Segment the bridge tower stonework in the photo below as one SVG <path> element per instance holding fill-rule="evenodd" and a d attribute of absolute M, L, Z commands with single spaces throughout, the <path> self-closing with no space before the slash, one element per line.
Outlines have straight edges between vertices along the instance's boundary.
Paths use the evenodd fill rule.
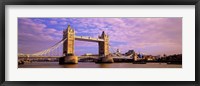
<path fill-rule="evenodd" d="M 64 40 L 63 49 L 63 54 L 67 55 L 70 54 L 74 54 L 74 47 L 75 37 L 75 33 L 74 29 L 72 29 L 69 25 L 66 30 L 63 31 L 63 39 L 67 38 L 65 42 Z"/>
<path fill-rule="evenodd" d="M 105 40 L 103 41 L 99 41 L 99 55 L 100 57 L 98 61 L 101 63 L 111 63 L 115 61 L 113 60 L 112 56 L 109 55 L 109 36 L 105 34 L 104 30 L 101 35 L 100 37 L 99 35 L 99 38 Z"/>
<path fill-rule="evenodd" d="M 101 36 L 99 36 L 100 39 L 104 39 L 103 43 L 101 40 L 99 43 L 99 55 L 102 56 L 107 56 L 109 53 L 109 36 L 104 33 L 106 32 L 103 31 Z"/>
<path fill-rule="evenodd" d="M 67 29 L 63 31 L 63 40 L 66 39 L 63 44 L 63 52 L 64 56 L 59 59 L 59 63 L 62 64 L 69 64 L 67 63 L 71 64 L 75 64 L 78 63 L 78 58 L 79 57 L 75 56 L 74 49 L 75 37 L 75 33 L 74 29 L 71 28 L 69 24 L 67 28 Z"/>

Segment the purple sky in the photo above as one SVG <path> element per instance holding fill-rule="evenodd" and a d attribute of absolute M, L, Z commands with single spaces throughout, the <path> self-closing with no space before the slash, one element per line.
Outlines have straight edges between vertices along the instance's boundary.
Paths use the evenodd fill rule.
<path fill-rule="evenodd" d="M 66 29 L 68 25 L 75 29 L 76 35 L 81 36 L 89 36 L 97 38 L 104 30 L 109 36 L 110 38 L 110 45 L 112 46 L 112 50 L 110 47 L 110 52 L 114 52 L 118 48 L 123 54 L 129 50 L 135 50 L 136 52 L 140 52 L 146 54 L 156 55 L 171 54 L 178 54 L 182 53 L 182 18 L 18 18 L 18 47 L 19 53 L 30 54 L 46 49 L 51 46 L 58 42 L 58 41 L 62 39 L 62 33 L 63 29 Z M 97 43 L 81 41 L 75 41 L 75 54 L 80 55 L 88 53 L 98 54 L 98 45 Z"/>

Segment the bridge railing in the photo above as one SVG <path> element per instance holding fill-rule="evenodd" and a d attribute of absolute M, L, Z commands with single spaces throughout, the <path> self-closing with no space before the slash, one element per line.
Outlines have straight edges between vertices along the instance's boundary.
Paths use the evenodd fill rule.
<path fill-rule="evenodd" d="M 103 39 L 95 38 L 84 36 L 75 36 L 76 41 L 77 40 L 81 40 L 92 41 L 105 41 Z"/>

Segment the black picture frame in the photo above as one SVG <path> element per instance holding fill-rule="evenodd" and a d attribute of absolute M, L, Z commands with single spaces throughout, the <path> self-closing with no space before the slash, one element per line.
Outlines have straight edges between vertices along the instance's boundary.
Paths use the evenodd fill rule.
<path fill-rule="evenodd" d="M 91 86 L 95 85 L 100 86 L 109 86 L 113 85 L 118 86 L 199 86 L 199 63 L 200 61 L 199 56 L 200 56 L 198 52 L 200 48 L 199 43 L 200 33 L 199 28 L 200 30 L 200 0 L 1 0 L 0 10 L 0 21 L 1 19 L 0 28 L 0 41 L 1 39 L 0 46 L 0 56 L 1 54 L 0 61 L 0 84 L 3 86 L 30 86 L 34 85 L 39 86 L 66 86 L 80 86 L 82 85 L 87 86 Z M 5 11 L 5 6 L 7 5 L 195 5 L 195 54 L 195 81 L 122 81 L 95 81 L 91 82 L 87 81 L 88 82 L 78 81 L 74 82 L 70 81 L 24 81 L 5 81 L 5 52 L 6 54 L 5 48 L 6 44 L 5 43 L 5 34 L 6 36 L 5 29 L 5 16 L 6 18 Z"/>

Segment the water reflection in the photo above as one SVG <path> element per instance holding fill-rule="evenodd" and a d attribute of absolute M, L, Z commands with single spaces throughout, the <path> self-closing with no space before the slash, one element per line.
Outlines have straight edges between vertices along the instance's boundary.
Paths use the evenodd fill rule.
<path fill-rule="evenodd" d="M 173 64 L 159 63 L 154 63 L 140 64 L 124 63 L 107 63 L 101 64 L 97 63 L 99 64 L 92 62 L 80 62 L 77 64 L 71 64 L 59 65 L 59 63 L 57 62 L 34 62 L 32 63 L 27 63 L 23 65 L 18 65 L 19 68 L 182 68 L 182 65 Z"/>
<path fill-rule="evenodd" d="M 99 68 L 111 68 L 111 63 L 105 63 L 103 64 L 99 64 Z"/>
<path fill-rule="evenodd" d="M 78 64 L 67 64 L 62 66 L 65 68 L 78 68 Z"/>

